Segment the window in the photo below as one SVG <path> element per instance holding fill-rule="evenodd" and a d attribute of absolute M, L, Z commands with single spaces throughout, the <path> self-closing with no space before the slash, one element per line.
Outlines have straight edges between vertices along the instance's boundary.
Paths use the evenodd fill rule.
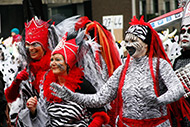
<path fill-rule="evenodd" d="M 158 0 L 153 0 L 153 5 L 154 3 L 153 7 L 154 5 L 154 13 L 158 13 Z"/>
<path fill-rule="evenodd" d="M 142 2 L 142 14 L 145 15 L 146 13 L 146 1 L 144 0 Z"/>
<path fill-rule="evenodd" d="M 165 2 L 165 7 L 166 13 L 169 12 L 170 12 L 170 2 L 168 1 Z"/>

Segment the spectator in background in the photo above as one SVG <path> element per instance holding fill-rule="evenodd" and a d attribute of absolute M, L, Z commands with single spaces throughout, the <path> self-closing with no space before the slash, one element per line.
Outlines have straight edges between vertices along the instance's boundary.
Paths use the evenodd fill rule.
<path fill-rule="evenodd" d="M 16 46 L 16 43 L 14 42 L 20 42 L 22 38 L 22 37 L 19 33 L 19 29 L 17 28 L 13 28 L 11 31 L 11 36 L 10 36 L 4 40 L 3 39 L 3 43 L 7 48 L 11 48 L 10 49 L 11 54 L 13 49 L 12 47 Z"/>
<path fill-rule="evenodd" d="M 11 35 L 13 38 L 12 44 L 14 44 L 14 42 L 20 42 L 22 38 L 22 36 L 18 33 L 20 32 L 18 28 L 13 28 L 11 31 Z"/>

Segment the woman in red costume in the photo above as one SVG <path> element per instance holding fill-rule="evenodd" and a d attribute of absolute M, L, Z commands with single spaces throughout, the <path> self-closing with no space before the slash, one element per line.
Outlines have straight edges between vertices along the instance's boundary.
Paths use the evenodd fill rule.
<path fill-rule="evenodd" d="M 104 124 L 108 123 L 109 119 L 108 115 L 105 112 L 104 108 L 92 109 L 87 108 L 74 102 L 69 101 L 65 101 L 60 98 L 54 96 L 50 94 L 53 90 L 50 90 L 50 83 L 56 83 L 60 85 L 60 86 L 64 86 L 74 92 L 78 92 L 86 94 L 91 94 L 96 92 L 96 90 L 89 81 L 85 79 L 82 69 L 76 66 L 77 60 L 77 56 L 78 46 L 76 45 L 75 38 L 73 39 L 67 40 L 67 33 L 52 52 L 50 65 L 51 69 L 45 74 L 43 82 L 40 86 L 40 98 L 38 102 L 36 97 L 31 97 L 27 102 L 27 106 L 30 111 L 31 116 L 26 116 L 23 120 L 27 121 L 29 126 L 41 127 L 50 126 L 59 127 L 57 126 L 66 127 L 100 127 Z"/>

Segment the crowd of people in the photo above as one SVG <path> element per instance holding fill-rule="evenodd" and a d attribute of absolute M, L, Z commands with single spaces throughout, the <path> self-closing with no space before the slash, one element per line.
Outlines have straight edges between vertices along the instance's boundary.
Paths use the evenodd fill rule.
<path fill-rule="evenodd" d="M 68 18 L 56 25 L 50 24 L 50 20 L 44 21 L 39 17 L 35 16 L 25 23 L 24 36 L 19 35 L 20 31 L 16 28 L 11 29 L 12 40 L 10 44 L 17 44 L 18 58 L 20 62 L 15 73 L 14 80 L 4 80 L 10 75 L 5 75 L 1 69 L 0 76 L 0 127 L 58 127 L 153 127 L 190 127 L 190 99 L 189 95 L 190 89 L 188 71 L 190 45 L 190 26 L 186 18 L 182 23 L 179 41 L 179 45 L 182 50 L 180 56 L 174 61 L 168 58 L 168 55 L 158 34 L 149 23 L 144 21 L 143 16 L 138 20 L 135 16 L 131 19 L 130 26 L 125 33 L 125 37 L 122 46 L 125 52 L 125 56 L 121 58 L 116 43 L 109 30 L 98 22 L 89 20 L 87 16 L 75 16 Z M 1 49 L 1 61 L 4 61 L 6 58 Z M 2 46 L 7 47 L 6 42 Z"/>

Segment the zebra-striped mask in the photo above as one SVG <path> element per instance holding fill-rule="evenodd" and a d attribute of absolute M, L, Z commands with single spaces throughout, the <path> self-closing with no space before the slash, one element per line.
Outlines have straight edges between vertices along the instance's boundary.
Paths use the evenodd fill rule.
<path fill-rule="evenodd" d="M 134 35 L 141 39 L 143 42 L 149 45 L 150 45 L 151 41 L 151 31 L 149 27 L 144 25 L 133 25 L 129 27 L 129 28 L 125 33 L 125 34 L 129 34 L 129 33 Z"/>

